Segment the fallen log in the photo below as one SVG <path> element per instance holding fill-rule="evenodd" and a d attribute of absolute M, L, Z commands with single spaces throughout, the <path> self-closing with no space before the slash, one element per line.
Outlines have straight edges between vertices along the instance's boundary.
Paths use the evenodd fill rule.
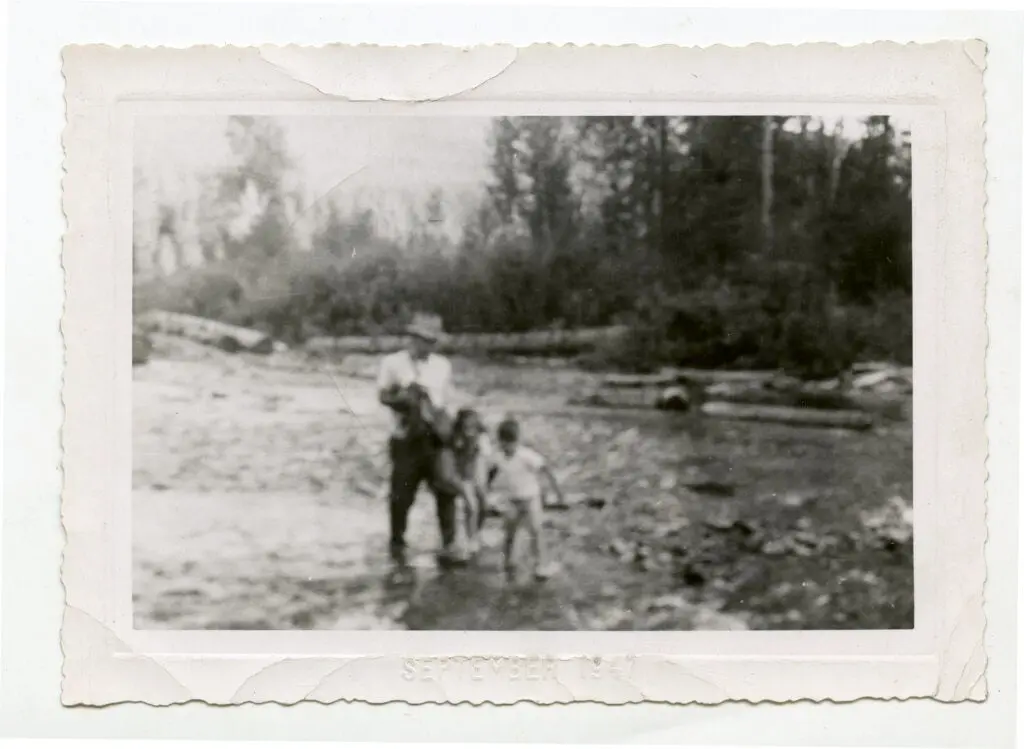
<path fill-rule="evenodd" d="M 569 405 L 630 409 L 655 409 L 673 411 L 686 411 L 690 409 L 693 400 L 690 392 L 681 384 L 662 389 L 652 388 L 619 390 L 613 389 L 597 389 L 577 398 L 573 398 L 568 401 Z"/>
<path fill-rule="evenodd" d="M 587 352 L 604 343 L 626 334 L 629 330 L 621 326 L 572 330 L 532 331 L 520 333 L 462 333 L 446 335 L 438 344 L 438 351 L 449 354 L 474 353 L 541 356 L 572 355 Z M 402 336 L 394 335 L 371 336 L 313 337 L 306 341 L 305 349 L 310 352 L 324 354 L 384 354 L 399 350 L 405 345 L 406 341 Z"/>
<path fill-rule="evenodd" d="M 704 370 L 683 368 L 675 371 L 677 375 L 685 378 L 690 381 L 703 384 L 720 383 L 743 383 L 768 382 L 780 376 L 781 372 L 773 370 Z"/>
<path fill-rule="evenodd" d="M 882 419 L 892 421 L 912 421 L 912 398 L 906 394 L 894 394 L 869 392 L 851 392 L 847 396 L 857 409 L 874 415 Z"/>
<path fill-rule="evenodd" d="M 608 374 L 601 380 L 604 387 L 625 389 L 634 388 L 665 387 L 690 384 L 710 385 L 720 383 L 747 383 L 751 384 L 768 382 L 778 377 L 780 373 L 774 371 L 707 370 L 684 368 L 668 368 L 654 374 L 641 375 L 627 374 Z"/>
<path fill-rule="evenodd" d="M 359 336 L 331 337 L 321 336 L 308 339 L 303 346 L 307 352 L 323 354 L 382 354 L 400 350 L 405 344 L 405 339 L 399 336 Z"/>
<path fill-rule="evenodd" d="M 859 375 L 853 379 L 852 386 L 856 389 L 861 390 L 874 388 L 885 383 L 894 383 L 900 387 L 912 387 L 912 374 L 904 369 L 891 369 L 887 370 L 880 370 Z"/>
<path fill-rule="evenodd" d="M 570 398 L 567 404 L 581 406 L 595 406 L 609 408 L 644 409 L 654 408 L 658 406 L 661 393 L 656 390 L 635 390 L 618 391 L 610 390 L 596 390 L 577 398 Z"/>
<path fill-rule="evenodd" d="M 753 383 L 718 383 L 708 384 L 704 389 L 705 395 L 710 399 L 727 400 L 729 397 L 754 390 L 764 390 L 764 383 L 757 382 Z"/>
<path fill-rule="evenodd" d="M 773 390 L 761 388 L 745 388 L 741 389 L 707 391 L 707 395 L 709 399 L 719 402 L 750 405 L 779 406 L 823 410 L 860 410 L 856 400 L 845 394 L 837 392 L 808 390 Z"/>
<path fill-rule="evenodd" d="M 610 374 L 603 377 L 600 385 L 605 388 L 626 390 L 631 389 L 654 388 L 663 388 L 686 383 L 678 374 L 659 373 L 646 375 Z"/>
<path fill-rule="evenodd" d="M 899 369 L 899 365 L 890 362 L 874 361 L 860 362 L 854 363 L 851 367 L 851 372 L 855 375 L 878 371 Z"/>
<path fill-rule="evenodd" d="M 702 404 L 701 410 L 704 415 L 719 418 L 764 422 L 773 422 L 809 426 L 831 427 L 860 430 L 869 429 L 875 421 L 870 414 L 852 410 L 828 410 L 773 406 L 738 404 L 715 401 Z"/>
<path fill-rule="evenodd" d="M 577 355 L 591 351 L 601 345 L 627 334 L 629 329 L 620 326 L 569 330 L 544 330 L 519 333 L 494 333 L 484 334 L 466 333 L 447 336 L 439 342 L 438 349 L 445 353 L 477 353 L 529 356 L 564 356 Z"/>
<path fill-rule="evenodd" d="M 140 328 L 145 331 L 179 336 L 232 353 L 243 351 L 260 354 L 271 354 L 274 349 L 274 340 L 263 332 L 195 316 L 158 310 L 152 310 L 139 316 L 138 321 Z"/>

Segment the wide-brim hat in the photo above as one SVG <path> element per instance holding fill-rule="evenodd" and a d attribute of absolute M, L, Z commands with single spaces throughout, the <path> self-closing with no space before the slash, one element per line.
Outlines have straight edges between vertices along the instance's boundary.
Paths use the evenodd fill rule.
<path fill-rule="evenodd" d="M 411 322 L 406 327 L 406 334 L 434 342 L 439 341 L 444 335 L 443 323 L 440 317 L 435 315 L 421 314 L 415 314 Z"/>

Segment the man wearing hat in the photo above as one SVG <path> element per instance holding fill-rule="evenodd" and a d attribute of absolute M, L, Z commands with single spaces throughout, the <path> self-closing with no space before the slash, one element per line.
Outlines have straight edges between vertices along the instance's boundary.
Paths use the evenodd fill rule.
<path fill-rule="evenodd" d="M 393 412 L 393 424 L 389 447 L 392 466 L 390 486 L 390 550 L 394 561 L 403 562 L 405 557 L 405 534 L 408 516 L 420 484 L 427 481 L 435 497 L 443 548 L 442 559 L 451 562 L 462 562 L 466 559 L 456 545 L 457 495 L 443 476 L 438 476 L 439 466 L 437 447 L 413 438 L 407 427 L 405 413 L 408 407 L 407 388 L 415 382 L 426 391 L 435 407 L 450 411 L 453 392 L 451 362 L 433 350 L 444 333 L 441 318 L 417 313 L 406 329 L 409 340 L 405 349 L 386 356 L 381 362 L 378 379 L 379 400 Z"/>

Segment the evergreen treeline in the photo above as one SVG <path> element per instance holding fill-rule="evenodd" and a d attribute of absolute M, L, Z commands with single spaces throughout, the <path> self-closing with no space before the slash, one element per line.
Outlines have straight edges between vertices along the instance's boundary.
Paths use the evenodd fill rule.
<path fill-rule="evenodd" d="M 669 363 L 721 367 L 778 367 L 824 376 L 862 357 L 884 357 L 908 363 L 911 355 L 911 173 L 909 134 L 895 131 L 886 117 L 870 117 L 857 140 L 811 117 L 521 117 L 496 119 L 491 136 L 491 174 L 478 207 L 457 240 L 437 230 L 446 212 L 442 194 L 433 195 L 404 240 L 380 236 L 370 211 L 344 216 L 332 202 L 316 206 L 310 251 L 296 250 L 283 184 L 290 160 L 272 120 L 234 118 L 229 129 L 237 163 L 212 180 L 203 235 L 218 241 L 217 250 L 204 248 L 207 264 L 137 288 L 140 301 L 262 328 L 291 341 L 311 335 L 376 332 L 397 326 L 413 309 L 441 313 L 449 330 L 492 332 L 629 323 L 636 331 L 627 341 L 595 355 L 605 365 L 642 369 Z M 241 240 L 224 231 L 234 205 L 247 196 L 261 207 Z"/>

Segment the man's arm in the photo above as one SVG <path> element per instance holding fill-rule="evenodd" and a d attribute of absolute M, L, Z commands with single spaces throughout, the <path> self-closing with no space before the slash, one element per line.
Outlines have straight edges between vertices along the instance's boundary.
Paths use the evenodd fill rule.
<path fill-rule="evenodd" d="M 442 400 L 441 406 L 451 413 L 455 413 L 461 404 L 458 403 L 459 395 L 454 385 L 454 376 L 451 361 L 445 358 L 445 370 Z"/>
<path fill-rule="evenodd" d="M 409 407 L 406 391 L 398 385 L 393 385 L 379 390 L 379 399 L 382 404 L 395 411 L 401 413 L 407 412 Z"/>
<path fill-rule="evenodd" d="M 408 403 L 405 391 L 395 379 L 390 358 L 385 358 L 382 362 L 378 377 L 378 395 L 381 403 L 396 412 L 403 413 L 408 410 Z"/>

